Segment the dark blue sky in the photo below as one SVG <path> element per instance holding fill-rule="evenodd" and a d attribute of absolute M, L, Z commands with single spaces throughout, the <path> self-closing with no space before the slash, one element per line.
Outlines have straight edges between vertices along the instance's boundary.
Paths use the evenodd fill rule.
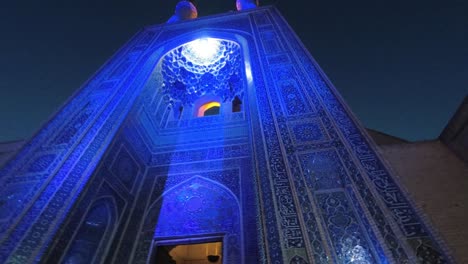
<path fill-rule="evenodd" d="M 367 127 L 410 140 L 423 140 L 437 137 L 468 92 L 468 0 L 418 0 L 394 1 L 386 0 L 340 1 L 332 0 L 308 1 L 304 0 L 290 1 L 276 1 L 279 8 L 363 124 Z M 71 94 L 83 83 L 120 47 L 143 26 L 162 23 L 170 16 L 177 1 L 140 0 L 45 1 L 32 5 L 1 6 L 0 11 L 0 141 L 29 138 Z M 200 16 L 227 11 L 234 9 L 234 0 L 197 0 Z M 264 5 L 275 1 L 263 1 Z"/>

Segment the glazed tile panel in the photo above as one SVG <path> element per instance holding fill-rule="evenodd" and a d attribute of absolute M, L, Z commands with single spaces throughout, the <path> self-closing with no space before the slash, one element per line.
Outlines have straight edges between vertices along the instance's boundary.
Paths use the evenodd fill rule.
<path fill-rule="evenodd" d="M 310 245 L 314 252 L 327 252 L 327 256 L 320 257 L 313 253 L 317 262 L 327 260 L 341 262 L 349 257 L 341 248 L 352 245 L 356 250 L 353 254 L 371 263 L 393 261 L 398 263 L 417 262 L 444 263 L 452 261 L 442 248 L 440 241 L 432 236 L 430 229 L 426 225 L 383 164 L 336 94 L 334 89 L 277 12 L 258 12 L 253 15 L 259 41 L 263 47 L 259 60 L 264 64 L 264 74 L 266 82 L 265 95 L 261 95 L 263 86 L 256 86 L 256 92 L 258 96 L 259 114 L 262 119 L 264 135 L 268 142 L 269 131 L 276 130 L 276 135 L 280 135 L 283 154 L 289 162 L 287 167 L 291 170 L 298 195 L 302 196 L 304 180 L 308 185 L 308 198 L 310 202 L 308 207 L 305 202 L 301 208 L 304 213 L 312 211 L 319 214 L 321 232 L 312 233 L 308 230 Z M 338 229 L 331 219 L 336 218 L 336 212 L 330 209 L 330 204 L 343 207 L 340 214 L 345 215 L 339 223 L 348 225 L 355 238 L 343 239 L 343 230 Z M 313 171 L 309 165 L 303 165 L 302 171 L 296 174 L 297 155 L 304 157 L 308 155 L 317 165 Z M 289 121 L 289 116 L 294 115 L 303 115 L 302 120 L 307 120 L 306 114 L 312 117 L 301 126 Z M 335 149 L 323 158 L 317 152 L 322 154 L 326 148 Z M 321 238 L 322 248 L 313 246 Z M 270 105 L 270 109 L 261 110 L 263 105 Z M 270 155 L 279 155 L 273 150 L 269 150 Z M 304 219 L 312 218 L 304 214 Z M 301 204 L 302 198 L 295 202 Z M 321 129 L 322 123 L 326 132 Z M 372 228 L 363 227 L 369 224 Z M 388 252 L 385 258 L 383 252 Z M 337 237 L 341 237 L 338 243 Z"/>
<path fill-rule="evenodd" d="M 11 213 L 0 222 L 1 235 L 0 262 L 17 262 L 24 263 L 41 255 L 45 245 L 50 241 L 67 212 L 84 186 L 107 145 L 128 111 L 137 92 L 141 87 L 141 81 L 145 71 L 141 69 L 141 48 L 149 45 L 141 38 L 148 34 L 155 35 L 152 31 L 135 37 L 91 79 L 72 98 L 25 146 L 0 172 L 0 182 L 2 186 L 2 192 L 9 193 L 14 188 L 15 196 L 0 196 L 9 198 L 8 206 Z M 19 182 L 28 184 L 21 184 L 19 189 Z"/>
<path fill-rule="evenodd" d="M 227 258 L 233 262 L 290 263 L 348 263 L 356 260 L 362 263 L 450 263 L 454 261 L 384 165 L 370 142 L 332 85 L 274 7 L 266 7 L 246 12 L 232 13 L 164 27 L 149 27 L 138 34 L 71 98 L 69 102 L 29 141 L 19 154 L 0 171 L 1 196 L 0 225 L 0 263 L 57 262 L 65 260 L 81 247 L 73 240 L 82 238 L 83 221 L 95 222 L 100 218 L 108 220 L 97 233 L 109 243 L 104 246 L 95 246 L 94 261 L 146 263 L 153 240 L 164 237 L 223 232 L 230 241 L 225 248 Z M 174 112 L 164 104 L 164 96 L 154 90 L 161 82 L 154 73 L 157 62 L 169 50 L 194 39 L 200 32 L 222 39 L 238 42 L 245 63 L 251 70 L 251 80 L 238 79 L 238 83 L 244 83 L 244 112 L 199 119 L 188 118 L 189 114 L 183 112 L 181 120 L 174 119 Z M 193 221 L 179 223 L 182 229 L 157 224 L 155 215 L 161 211 L 169 212 L 160 219 L 176 218 L 170 212 L 189 211 Z M 179 197 L 170 188 L 191 193 L 182 202 L 170 203 Z M 229 205 L 225 215 L 209 215 L 222 204 Z M 189 140 L 190 135 L 203 135 L 210 141 Z"/>

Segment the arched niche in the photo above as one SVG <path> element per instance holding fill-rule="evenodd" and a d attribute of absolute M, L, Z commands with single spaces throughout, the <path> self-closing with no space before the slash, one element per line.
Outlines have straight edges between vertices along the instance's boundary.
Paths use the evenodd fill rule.
<path fill-rule="evenodd" d="M 207 94 L 195 101 L 194 105 L 194 109 L 193 116 L 196 117 L 200 117 L 204 116 L 204 114 L 209 108 L 212 103 L 214 106 L 217 102 L 217 106 L 220 107 L 221 105 L 221 97 L 210 94 Z"/>
<path fill-rule="evenodd" d="M 249 42 L 250 37 L 248 33 L 235 30 L 202 29 L 200 30 L 188 32 L 161 42 L 156 42 L 154 46 L 147 50 L 151 61 L 153 70 L 150 76 L 149 81 L 145 86 L 144 92 L 153 98 L 157 98 L 161 97 L 165 98 L 164 103 L 170 111 L 168 115 L 174 120 L 186 118 L 192 118 L 197 117 L 197 111 L 201 105 L 199 101 L 203 101 L 210 96 L 217 98 L 214 101 L 221 103 L 220 114 L 225 112 L 225 108 L 231 112 L 231 108 L 229 104 L 236 96 L 240 98 L 244 97 L 248 90 L 253 90 L 252 74 L 250 65 Z M 162 67 L 173 59 L 168 59 L 168 55 L 173 54 L 182 54 L 183 48 L 179 53 L 179 49 L 199 40 L 208 39 L 206 38 L 219 40 L 223 43 L 232 43 L 232 47 L 237 47 L 234 53 L 239 55 L 236 58 L 240 66 L 236 68 L 235 73 L 225 73 L 222 69 L 220 76 L 231 76 L 228 78 L 221 78 L 224 86 L 226 86 L 226 93 L 220 93 L 218 88 L 214 91 L 210 89 L 212 83 L 218 85 L 217 81 L 220 77 L 210 74 L 196 75 L 189 74 L 186 76 L 192 76 L 200 89 L 199 91 L 206 91 L 206 93 L 191 93 L 191 95 L 186 97 L 181 97 L 180 94 L 187 94 L 187 91 L 195 92 L 190 85 L 180 80 L 181 76 L 189 72 L 183 67 L 179 71 L 176 65 L 193 65 L 189 63 L 175 63 L 169 67 Z M 146 108 L 153 112 L 159 110 L 160 104 L 155 103 L 154 105 L 148 105 Z M 198 71 L 206 67 L 195 66 L 187 68 L 192 68 Z M 205 84 L 209 87 L 201 87 L 200 84 Z M 170 81 L 168 76 L 172 76 Z M 216 78 L 207 78 L 210 76 Z M 159 38 L 163 39 L 164 35 Z M 176 61 L 181 58 L 177 57 Z"/>
<path fill-rule="evenodd" d="M 177 185 L 163 193 L 151 206 L 146 215 L 144 222 L 144 227 L 141 234 L 144 238 L 139 241 L 149 241 L 150 238 L 154 241 L 172 239 L 170 238 L 179 239 L 186 237 L 203 236 L 209 237 L 215 235 L 222 237 L 223 245 L 223 258 L 229 263 L 241 263 L 242 255 L 241 247 L 243 239 L 240 209 L 238 201 L 234 194 L 222 184 L 199 176 L 195 176 Z M 149 244 L 145 246 L 149 249 Z"/>
<path fill-rule="evenodd" d="M 111 238 L 117 216 L 115 202 L 112 197 L 104 197 L 97 200 L 90 206 L 88 211 L 82 221 L 67 249 L 62 261 L 64 263 L 71 264 L 92 263 L 100 258 L 98 257 L 105 252 L 105 246 L 107 241 Z"/>

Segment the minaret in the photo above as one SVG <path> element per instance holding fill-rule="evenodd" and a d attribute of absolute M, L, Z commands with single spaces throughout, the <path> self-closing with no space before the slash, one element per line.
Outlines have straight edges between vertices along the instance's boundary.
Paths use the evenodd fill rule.
<path fill-rule="evenodd" d="M 199 18 L 193 3 L 181 1 L 168 23 L 147 27 L 138 33 L 89 79 L 0 172 L 1 191 L 0 216 L 0 263 L 157 263 L 162 260 L 173 261 L 190 245 L 201 249 L 187 257 L 222 263 L 447 263 L 454 262 L 443 244 L 400 186 L 397 179 L 382 160 L 373 143 L 324 73 L 274 6 L 258 7 L 253 2 L 239 0 L 236 7 L 241 11 Z"/>

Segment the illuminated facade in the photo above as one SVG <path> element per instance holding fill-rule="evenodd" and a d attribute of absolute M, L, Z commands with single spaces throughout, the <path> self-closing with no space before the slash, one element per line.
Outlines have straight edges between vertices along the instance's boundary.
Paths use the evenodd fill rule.
<path fill-rule="evenodd" d="M 0 262 L 13 263 L 41 262 L 48 263 L 138 263 L 155 262 L 158 246 L 222 241 L 222 263 L 451 263 L 452 259 L 385 166 L 364 132 L 334 88 L 274 7 L 265 7 L 251 10 L 171 24 L 149 27 L 137 34 L 76 93 L 71 99 L 0 172 L 2 204 L 0 213 L 1 243 Z"/>

